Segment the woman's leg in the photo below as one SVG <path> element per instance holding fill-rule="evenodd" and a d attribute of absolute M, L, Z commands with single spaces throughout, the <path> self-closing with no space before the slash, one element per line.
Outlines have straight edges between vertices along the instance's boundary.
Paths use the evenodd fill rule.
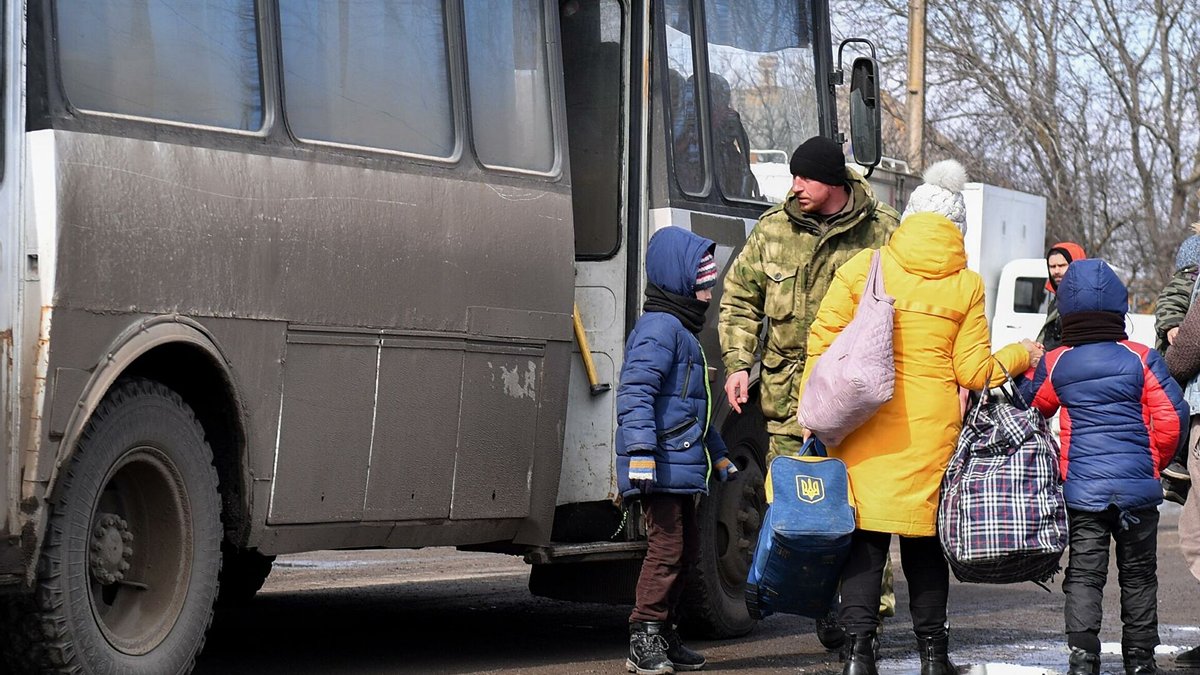
<path fill-rule="evenodd" d="M 842 573 L 839 618 L 847 633 L 861 634 L 876 630 L 879 623 L 879 609 L 884 565 L 890 544 L 891 535 L 886 533 L 856 530 L 852 537 L 849 557 Z"/>
<path fill-rule="evenodd" d="M 901 562 L 908 584 L 910 598 L 909 602 L 914 631 L 919 638 L 940 635 L 945 631 L 947 623 L 947 604 L 950 572 L 937 536 L 923 537 L 900 537 Z"/>

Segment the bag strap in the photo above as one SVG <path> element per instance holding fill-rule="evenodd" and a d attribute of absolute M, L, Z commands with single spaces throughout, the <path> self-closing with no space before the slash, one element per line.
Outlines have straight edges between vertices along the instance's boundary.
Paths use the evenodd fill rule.
<path fill-rule="evenodd" d="M 882 275 L 881 264 L 881 251 L 877 248 L 873 253 L 864 294 L 865 295 L 869 293 L 874 299 L 881 299 L 885 294 Z"/>
<path fill-rule="evenodd" d="M 1024 398 L 1010 373 L 999 360 L 993 355 L 990 362 L 991 368 L 999 367 L 1006 377 L 1006 383 L 999 387 L 1009 399 L 1010 403 L 1020 402 L 1022 408 L 1030 408 L 1029 404 Z M 975 405 L 966 417 L 971 423 L 990 398 L 992 387 L 986 385 Z M 990 385 L 992 372 L 990 368 L 987 380 Z M 1003 389 L 1008 384 L 1009 390 Z"/>
<path fill-rule="evenodd" d="M 827 457 L 827 450 L 823 443 L 814 435 L 804 442 L 801 448 L 800 455 L 801 456 Z"/>
<path fill-rule="evenodd" d="M 1005 375 L 1007 383 L 1010 387 L 1010 392 L 1005 392 L 1010 398 L 1010 403 L 1014 397 L 1020 403 L 1022 408 L 1026 409 L 1030 407 L 1030 402 L 1026 401 L 1014 379 L 1009 372 L 994 354 L 992 359 Z"/>

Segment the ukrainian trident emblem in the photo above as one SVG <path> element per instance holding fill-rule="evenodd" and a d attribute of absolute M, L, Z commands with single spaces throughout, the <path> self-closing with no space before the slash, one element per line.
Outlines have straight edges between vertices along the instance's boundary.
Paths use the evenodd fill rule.
<path fill-rule="evenodd" d="M 797 485 L 797 495 L 800 500 L 807 503 L 815 503 L 824 499 L 825 492 L 822 478 L 802 475 L 797 475 L 796 479 Z"/>

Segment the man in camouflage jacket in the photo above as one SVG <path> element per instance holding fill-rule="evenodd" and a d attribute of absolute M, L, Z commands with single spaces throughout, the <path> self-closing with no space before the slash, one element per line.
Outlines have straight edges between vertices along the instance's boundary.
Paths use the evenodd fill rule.
<path fill-rule="evenodd" d="M 749 371 L 757 357 L 763 322 L 767 320 L 766 338 L 762 348 L 759 393 L 770 439 L 767 463 L 777 455 L 798 455 L 803 431 L 797 421 L 797 391 L 803 371 L 809 327 L 838 268 L 862 249 L 882 247 L 898 226 L 899 215 L 893 208 L 876 200 L 865 179 L 846 167 L 840 145 L 824 137 L 813 137 L 799 146 L 790 161 L 794 187 L 783 203 L 765 211 L 727 273 L 720 307 L 719 334 L 727 380 L 726 396 L 737 413 L 748 399 Z"/>
<path fill-rule="evenodd" d="M 1171 279 L 1158 296 L 1155 305 L 1154 314 L 1156 318 L 1156 349 L 1165 354 L 1173 343 L 1189 307 L 1200 264 L 1200 233 L 1187 238 L 1179 247 L 1175 263 L 1175 271 Z M 1200 223 L 1192 225 L 1194 229 L 1200 227 Z"/>

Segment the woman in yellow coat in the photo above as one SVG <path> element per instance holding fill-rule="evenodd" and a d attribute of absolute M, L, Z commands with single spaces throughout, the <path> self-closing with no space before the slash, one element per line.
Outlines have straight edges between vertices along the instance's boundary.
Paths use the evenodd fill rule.
<path fill-rule="evenodd" d="M 892 534 L 901 535 L 901 561 L 910 589 L 910 607 L 921 655 L 922 675 L 942 675 L 956 672 L 947 655 L 946 606 L 949 582 L 948 568 L 936 536 L 936 516 L 941 482 L 961 430 L 959 387 L 976 390 L 1004 381 L 1004 373 L 992 365 L 998 360 L 1010 374 L 1023 373 L 1040 354 L 1040 347 L 1028 341 L 1003 348 L 993 357 L 984 309 L 984 288 L 980 275 L 967 269 L 964 245 L 965 211 L 960 191 L 966 175 L 955 161 L 952 166 L 932 166 L 914 195 L 898 230 L 880 251 L 885 293 L 896 298 L 894 319 L 895 385 L 893 398 L 828 453 L 846 462 L 857 507 L 857 527 L 843 574 L 839 618 L 846 630 L 848 655 L 843 675 L 876 675 L 874 649 L 881 578 Z M 810 330 L 804 384 L 817 361 L 853 316 L 867 279 L 873 250 L 863 250 L 839 269 Z"/>

